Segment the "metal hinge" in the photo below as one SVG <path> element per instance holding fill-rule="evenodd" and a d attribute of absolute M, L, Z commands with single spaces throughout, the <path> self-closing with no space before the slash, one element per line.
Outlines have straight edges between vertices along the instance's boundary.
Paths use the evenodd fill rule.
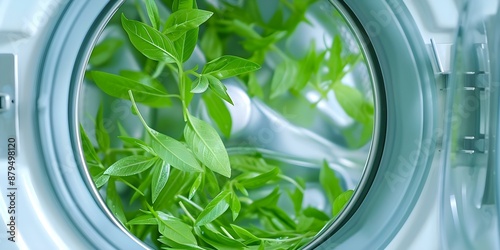
<path fill-rule="evenodd" d="M 455 104 L 459 106 L 454 107 L 454 119 L 461 124 L 461 130 L 459 134 L 458 144 L 455 150 L 467 154 L 475 154 L 479 153 L 483 154 L 487 152 L 487 129 L 488 109 L 489 74 L 487 64 L 488 53 L 486 44 L 475 44 L 475 53 L 470 60 L 476 60 L 473 64 L 475 65 L 473 70 L 460 73 L 461 83 L 459 86 L 463 91 L 461 94 L 462 102 Z M 449 111 L 445 109 L 446 98 L 451 74 L 456 74 L 456 72 L 451 72 L 451 64 L 453 49 L 453 44 L 437 44 L 431 38 L 431 52 L 434 56 L 435 62 L 435 70 L 437 78 L 438 95 L 441 105 L 440 110 L 442 118 Z M 444 129 L 444 120 L 441 125 Z"/>

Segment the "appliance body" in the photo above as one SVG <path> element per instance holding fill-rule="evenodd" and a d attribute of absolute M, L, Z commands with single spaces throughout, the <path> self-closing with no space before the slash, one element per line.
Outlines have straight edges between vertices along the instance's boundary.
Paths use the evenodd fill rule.
<path fill-rule="evenodd" d="M 384 140 L 378 171 L 371 179 L 371 186 L 359 191 L 364 198 L 345 212 L 349 218 L 330 230 L 306 247 L 321 249 L 423 249 L 486 247 L 500 248 L 498 241 L 498 185 L 496 148 L 499 125 L 497 84 L 499 79 L 500 31 L 493 26 L 500 21 L 498 1 L 418 1 L 406 0 L 354 1 L 332 1 L 347 17 L 348 22 L 363 31 L 362 40 L 370 51 L 370 57 L 379 67 L 377 74 L 385 94 L 385 126 L 379 131 Z M 97 196 L 82 165 L 75 112 L 78 83 L 82 80 L 90 52 L 103 26 L 111 17 L 122 1 L 23 0 L 19 1 L 1 1 L 0 7 L 0 215 L 4 231 L 0 230 L 0 245 L 2 249 L 35 249 L 41 247 L 48 249 L 143 249 L 148 247 L 122 229 Z M 453 126 L 459 119 L 462 124 L 480 123 L 474 134 L 462 135 L 460 154 L 455 153 L 456 137 Z M 481 104 L 461 112 L 455 108 L 454 101 L 467 100 L 472 94 L 459 92 L 465 87 L 476 88 Z M 460 82 L 468 85 L 464 72 L 475 72 L 488 86 L 460 86 Z M 475 65 L 463 63 L 473 60 Z"/>

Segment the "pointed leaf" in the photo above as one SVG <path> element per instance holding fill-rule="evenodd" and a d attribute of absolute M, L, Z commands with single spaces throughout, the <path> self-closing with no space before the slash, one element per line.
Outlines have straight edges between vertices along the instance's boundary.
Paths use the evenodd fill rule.
<path fill-rule="evenodd" d="M 122 25 L 128 35 L 131 42 L 137 50 L 141 52 L 145 56 L 152 60 L 167 63 L 173 63 L 178 62 L 178 56 L 174 46 L 171 40 L 163 34 L 157 30 L 143 23 L 133 20 L 129 20 L 122 14 Z"/>
<path fill-rule="evenodd" d="M 113 57 L 113 56 L 117 51 L 123 44 L 123 41 L 119 39 L 115 38 L 108 38 L 95 46 L 92 52 L 89 62 L 89 64 L 95 67 L 98 67 L 110 62 Z"/>
<path fill-rule="evenodd" d="M 341 74 L 344 68 L 344 67 L 341 54 L 343 49 L 341 37 L 337 35 L 334 39 L 332 43 L 332 45 L 329 52 L 330 53 L 329 58 L 327 62 L 327 64 L 329 68 L 329 74 L 328 74 L 331 80 L 334 81 L 339 80 L 338 78 Z"/>
<path fill-rule="evenodd" d="M 310 79 L 315 73 L 320 71 L 319 66 L 319 62 L 323 61 L 317 59 L 316 51 L 316 47 L 314 41 L 313 41 L 309 50 L 305 57 L 299 62 L 298 67 L 298 72 L 296 81 L 293 87 L 295 90 L 299 91 L 306 87 Z"/>
<path fill-rule="evenodd" d="M 194 195 L 200 186 L 201 183 L 204 175 L 203 174 L 199 174 L 198 176 L 191 187 L 190 190 L 189 194 L 188 199 L 191 199 Z"/>
<path fill-rule="evenodd" d="M 145 156 L 135 155 L 126 157 L 119 160 L 110 166 L 103 174 L 114 176 L 128 176 L 140 173 L 150 168 L 157 159 L 158 158 L 153 158 Z"/>
<path fill-rule="evenodd" d="M 215 130 L 207 123 L 193 116 L 189 115 L 188 122 L 184 130 L 184 136 L 188 145 L 191 148 L 198 159 L 211 170 L 229 178 L 232 172 L 231 171 L 228 154 L 220 137 Z"/>
<path fill-rule="evenodd" d="M 101 152 L 105 152 L 109 149 L 110 145 L 110 139 L 109 134 L 105 126 L 104 114 L 104 110 L 102 105 L 100 105 L 96 118 L 96 128 L 95 135 Z"/>
<path fill-rule="evenodd" d="M 200 28 L 196 28 L 191 30 L 190 30 L 185 33 L 178 38 L 178 39 L 174 41 L 174 45 L 179 56 L 179 60 L 182 62 L 185 62 L 190 58 L 194 51 L 196 47 L 198 39 L 199 29 Z"/>
<path fill-rule="evenodd" d="M 170 99 L 165 91 L 148 86 L 136 81 L 120 76 L 103 72 L 95 71 L 91 72 L 93 79 L 99 88 L 107 94 L 115 97 L 128 100 L 129 96 L 128 91 L 130 90 L 134 93 L 134 97 L 136 101 L 147 105 L 153 107 L 161 107 L 170 105 L 171 102 Z"/>
<path fill-rule="evenodd" d="M 229 190 L 225 190 L 218 194 L 210 203 L 207 204 L 207 205 L 201 213 L 196 220 L 196 226 L 200 226 L 205 225 L 213 221 L 223 214 L 229 207 L 228 199 L 230 198 L 231 193 Z"/>
<path fill-rule="evenodd" d="M 335 172 L 330 168 L 329 164 L 325 161 L 320 171 L 320 177 L 319 175 L 320 183 L 325 191 L 328 198 L 331 204 L 333 204 L 335 198 L 343 192 L 343 190 L 339 180 L 335 174 Z"/>
<path fill-rule="evenodd" d="M 149 74 L 143 72 L 137 71 L 126 70 L 122 70 L 121 72 L 120 70 L 120 75 L 134 81 L 138 82 L 142 84 L 153 88 L 161 91 L 165 93 L 167 93 L 166 89 L 158 80 L 154 78 Z"/>
<path fill-rule="evenodd" d="M 232 212 L 233 222 L 237 218 L 241 210 L 241 203 L 238 196 L 237 196 L 235 192 L 232 192 L 231 197 L 231 202 L 230 207 Z"/>
<path fill-rule="evenodd" d="M 222 100 L 211 91 L 207 91 L 202 97 L 207 109 L 208 113 L 219 129 L 226 138 L 229 138 L 231 134 L 232 124 L 232 116 L 223 100 Z"/>
<path fill-rule="evenodd" d="M 233 224 L 231 224 L 232 229 L 236 232 L 236 234 L 244 240 L 247 241 L 260 241 L 260 238 L 257 237 L 247 230 L 237 225 Z"/>
<path fill-rule="evenodd" d="M 240 182 L 245 188 L 249 189 L 261 187 L 270 181 L 276 178 L 280 172 L 279 168 L 275 168 L 270 171 L 256 176 L 248 179 L 245 179 Z"/>
<path fill-rule="evenodd" d="M 196 3 L 194 0 L 173 0 L 172 9 L 175 12 L 179 10 L 186 9 L 192 9 L 197 6 L 193 5 Z"/>
<path fill-rule="evenodd" d="M 275 98 L 284 94 L 292 87 L 293 87 L 296 81 L 297 71 L 297 67 L 296 63 L 290 60 L 288 60 L 276 66 L 271 84 L 271 98 Z"/>
<path fill-rule="evenodd" d="M 338 102 L 346 113 L 352 118 L 357 121 L 364 124 L 368 124 L 372 116 L 370 105 L 366 102 L 364 97 L 362 93 L 358 90 L 352 87 L 339 83 L 333 86 L 334 93 L 336 98 Z"/>
<path fill-rule="evenodd" d="M 241 57 L 231 56 L 226 55 L 208 62 L 205 66 L 202 72 L 204 74 L 210 74 L 220 79 L 224 79 L 246 73 L 254 71 L 260 69 L 260 65 L 246 59 L 240 58 Z"/>
<path fill-rule="evenodd" d="M 146 214 L 139 216 L 127 222 L 128 225 L 157 225 L 158 223 L 157 219 L 151 214 Z"/>
<path fill-rule="evenodd" d="M 124 225 L 126 225 L 127 221 L 124 210 L 120 195 L 118 193 L 116 189 L 116 185 L 114 181 L 112 181 L 108 183 L 108 184 L 106 192 L 106 202 L 107 206 L 115 217 Z"/>
<path fill-rule="evenodd" d="M 82 125 L 80 125 L 80 134 L 82 143 L 83 153 L 84 151 L 85 160 L 87 164 L 91 163 L 98 166 L 102 164 L 101 163 L 96 151 L 93 145 L 85 131 Z"/>
<path fill-rule="evenodd" d="M 182 143 L 172 138 L 162 134 L 157 133 L 153 140 L 152 145 L 153 149 L 160 158 L 171 165 L 171 166 L 183 171 L 190 172 L 201 172 L 202 168 L 191 151 Z"/>
<path fill-rule="evenodd" d="M 194 87 L 191 89 L 191 93 L 202 93 L 206 91 L 207 90 L 209 86 L 209 82 L 207 77 L 203 75 L 201 75 L 194 83 Z"/>
<path fill-rule="evenodd" d="M 313 207 L 306 207 L 308 208 L 304 209 L 303 214 L 307 217 L 314 218 L 323 221 L 329 221 L 330 219 L 330 217 L 323 212 Z"/>
<path fill-rule="evenodd" d="M 160 22 L 161 22 L 157 5 L 156 6 L 155 0 L 145 0 L 146 4 L 147 12 L 151 22 L 152 26 L 157 30 L 159 30 L 160 26 Z"/>
<path fill-rule="evenodd" d="M 177 40 L 184 34 L 188 31 L 197 28 L 211 17 L 214 13 L 208 11 L 196 9 L 181 9 L 171 14 L 168 18 L 165 24 L 165 28 L 163 32 L 165 34 L 173 41 Z"/>
<path fill-rule="evenodd" d="M 97 189 L 99 189 L 103 186 L 109 181 L 110 177 L 111 176 L 104 174 L 102 171 L 102 173 L 98 175 L 94 178 L 93 177 L 94 183 Z"/>
<path fill-rule="evenodd" d="M 245 246 L 244 244 L 234 239 L 228 237 L 218 232 L 207 227 L 202 227 L 200 231 L 202 230 L 203 231 L 199 235 L 203 240 L 217 249 L 223 250 L 227 249 L 228 250 L 243 250 Z"/>
<path fill-rule="evenodd" d="M 168 180 L 170 173 L 170 164 L 158 159 L 153 167 L 152 174 L 151 172 L 152 178 L 151 187 L 152 197 L 152 201 L 154 204 L 156 200 L 159 195 L 165 186 Z"/>
<path fill-rule="evenodd" d="M 332 213 L 334 217 L 335 216 L 339 214 L 344 208 L 351 198 L 354 193 L 354 191 L 352 190 L 347 190 L 338 196 L 333 203 L 333 209 Z"/>
<path fill-rule="evenodd" d="M 205 75 L 209 82 L 209 86 L 212 91 L 219 97 L 223 99 L 229 103 L 233 105 L 233 102 L 227 92 L 227 89 L 223 83 L 217 78 L 213 76 L 208 74 L 209 75 Z"/>
<path fill-rule="evenodd" d="M 144 150 L 144 151 L 149 153 L 155 155 L 155 153 L 153 149 L 143 141 L 142 140 L 130 137 L 122 136 L 117 137 L 120 138 L 123 142 L 135 147 L 137 146 Z"/>
<path fill-rule="evenodd" d="M 180 244 L 193 245 L 197 245 L 197 241 L 192 232 L 192 227 L 188 225 L 177 219 L 173 218 L 169 216 L 162 216 L 161 219 L 158 219 L 158 231 L 165 237 L 171 240 Z"/>

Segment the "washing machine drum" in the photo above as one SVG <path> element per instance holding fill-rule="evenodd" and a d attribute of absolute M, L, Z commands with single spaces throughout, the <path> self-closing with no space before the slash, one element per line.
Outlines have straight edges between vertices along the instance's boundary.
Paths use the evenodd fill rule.
<path fill-rule="evenodd" d="M 3 249 L 33 248 L 132 249 L 156 248 L 199 249 L 305 249 L 500 248 L 498 225 L 498 155 L 499 102 L 498 98 L 500 34 L 495 24 L 500 22 L 497 1 L 431 2 L 403 1 L 233 1 L 229 0 L 211 1 L 61 1 L 55 0 L 33 7 L 33 25 L 21 26 L 7 22 L 21 8 L 14 4 L 0 3 L 0 12 L 5 12 L 0 44 L 0 108 L 3 175 L 1 213 L 6 229 L 0 241 Z"/>

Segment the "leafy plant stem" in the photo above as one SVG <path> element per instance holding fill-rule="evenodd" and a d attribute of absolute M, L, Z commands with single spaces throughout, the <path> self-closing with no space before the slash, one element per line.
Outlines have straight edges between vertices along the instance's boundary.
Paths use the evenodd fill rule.
<path fill-rule="evenodd" d="M 190 220 L 194 223 L 196 222 L 196 220 L 187 209 L 183 203 L 181 202 L 183 201 L 179 201 L 179 205 L 186 215 L 188 216 Z"/>
<path fill-rule="evenodd" d="M 182 104 L 184 119 L 185 122 L 189 120 L 189 111 L 187 107 L 188 105 L 186 102 L 186 93 L 190 92 L 189 91 L 186 87 L 184 80 L 184 78 L 185 72 L 184 74 L 182 63 L 178 62 L 177 63 L 178 72 L 179 90 Z"/>
<path fill-rule="evenodd" d="M 300 192 L 304 193 L 304 190 L 295 180 L 288 176 L 281 174 L 279 174 L 278 177 L 294 185 Z"/>
<path fill-rule="evenodd" d="M 177 199 L 178 198 L 188 203 L 195 208 L 201 212 L 202 210 L 203 212 L 203 208 L 201 207 L 197 204 L 185 197 L 181 195 L 177 195 Z"/>
<path fill-rule="evenodd" d="M 156 69 L 152 76 L 154 78 L 158 78 L 162 73 L 164 69 L 166 64 L 162 62 L 159 62 L 157 65 Z"/>
<path fill-rule="evenodd" d="M 220 227 L 223 232 L 230 238 L 234 240 L 234 238 L 225 228 L 221 226 L 222 227 Z"/>
<path fill-rule="evenodd" d="M 141 195 L 144 196 L 144 193 L 137 188 L 129 182 L 122 178 L 118 178 L 119 182 L 120 181 L 131 188 L 132 189 Z"/>

